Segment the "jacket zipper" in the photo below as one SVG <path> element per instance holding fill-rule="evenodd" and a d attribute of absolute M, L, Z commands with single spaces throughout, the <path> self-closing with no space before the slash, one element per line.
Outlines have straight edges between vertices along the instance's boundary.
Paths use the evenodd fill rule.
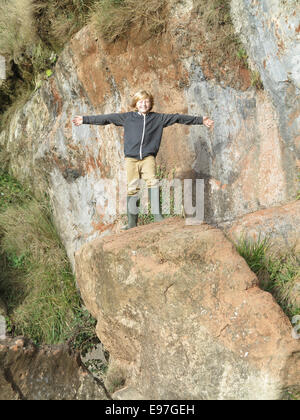
<path fill-rule="evenodd" d="M 142 160 L 142 147 L 144 139 L 145 131 L 146 120 L 146 116 L 144 113 L 143 117 L 144 115 L 144 120 L 143 131 L 140 147 L 140 160 Z"/>

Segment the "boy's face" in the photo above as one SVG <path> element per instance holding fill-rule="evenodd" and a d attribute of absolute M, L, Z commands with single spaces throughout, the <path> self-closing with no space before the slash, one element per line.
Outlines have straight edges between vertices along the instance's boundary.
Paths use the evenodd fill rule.
<path fill-rule="evenodd" d="M 143 114 L 145 114 L 150 110 L 151 106 L 151 102 L 149 98 L 139 100 L 136 104 L 137 111 Z"/>

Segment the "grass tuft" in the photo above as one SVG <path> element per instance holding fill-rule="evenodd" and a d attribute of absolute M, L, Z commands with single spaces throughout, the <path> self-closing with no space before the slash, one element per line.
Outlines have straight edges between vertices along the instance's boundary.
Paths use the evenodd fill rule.
<path fill-rule="evenodd" d="M 240 255 L 244 258 L 251 269 L 257 276 L 261 288 L 271 293 L 287 315 L 291 321 L 294 316 L 300 315 L 300 257 L 299 253 L 292 250 L 283 254 L 275 254 L 271 252 L 271 241 L 267 238 L 258 238 L 257 242 L 242 237 L 236 242 L 236 248 Z"/>

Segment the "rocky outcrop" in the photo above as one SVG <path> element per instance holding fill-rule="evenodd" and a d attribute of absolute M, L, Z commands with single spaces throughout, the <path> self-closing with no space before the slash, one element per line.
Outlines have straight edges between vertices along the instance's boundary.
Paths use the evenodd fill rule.
<path fill-rule="evenodd" d="M 86 306 L 97 319 L 97 334 L 110 354 L 110 368 L 123 377 L 124 391 L 116 392 L 116 398 L 130 399 L 130 395 L 137 395 L 142 399 L 281 399 L 285 390 L 299 388 L 300 368 L 300 341 L 292 338 L 292 325 L 270 294 L 259 289 L 256 277 L 221 231 L 206 224 L 195 226 L 185 225 L 183 220 L 179 218 L 133 229 L 127 232 L 95 240 L 83 246 L 76 254 L 76 265 L 77 279 Z"/>
<path fill-rule="evenodd" d="M 90 373 L 85 369 L 80 360 L 79 354 L 71 352 L 66 345 L 49 347 L 51 346 L 38 347 L 21 336 L 13 339 L 9 338 L 0 341 L 0 400 L 105 400 L 109 399 L 105 390 L 100 381 L 96 381 Z"/>
<path fill-rule="evenodd" d="M 157 38 L 131 36 L 127 39 L 108 46 L 92 33 L 90 26 L 83 28 L 66 47 L 57 62 L 53 76 L 35 93 L 27 104 L 13 117 L 10 125 L 0 136 L 0 144 L 10 156 L 10 169 L 17 178 L 30 184 L 37 195 L 49 192 L 55 216 L 55 221 L 71 262 L 74 268 L 74 252 L 88 241 L 118 230 L 118 215 L 125 211 L 125 180 L 122 139 L 122 129 L 114 127 L 83 126 L 79 128 L 72 127 L 71 119 L 75 115 L 120 112 L 128 110 L 131 95 L 140 87 L 151 89 L 155 97 L 155 110 L 161 112 L 177 112 L 211 116 L 215 121 L 214 133 L 202 127 L 186 127 L 177 125 L 166 130 L 157 162 L 178 178 L 205 179 L 205 220 L 210 223 L 230 221 L 257 210 L 287 203 L 295 199 L 298 190 L 297 169 L 300 153 L 299 149 L 298 96 L 296 41 L 298 34 L 293 13 L 280 15 L 281 11 L 286 11 L 286 2 L 273 1 L 276 7 L 268 8 L 266 2 L 232 1 L 237 30 L 247 43 L 250 58 L 256 60 L 266 91 L 256 92 L 253 87 L 243 92 L 204 76 L 205 59 L 202 53 L 204 39 L 198 36 L 202 17 L 194 11 L 192 0 L 183 0 L 172 7 L 166 32 Z M 281 48 L 276 41 L 278 33 L 286 48 Z"/>
<path fill-rule="evenodd" d="M 283 246 L 290 246 L 298 234 L 299 202 L 294 202 L 299 188 L 298 173 L 300 162 L 299 119 L 299 60 L 298 47 L 299 27 L 292 1 L 258 1 L 232 0 L 232 13 L 236 29 L 243 41 L 253 67 L 258 70 L 264 85 L 263 92 L 250 88 L 242 91 L 226 83 L 218 82 L 205 71 L 204 39 L 198 35 L 202 17 L 195 12 L 193 0 L 184 0 L 173 4 L 166 31 L 158 37 L 138 37 L 133 33 L 127 39 L 108 46 L 87 26 L 74 36 L 59 58 L 52 76 L 12 118 L 10 125 L 0 135 L 0 147 L 8 154 L 10 170 L 16 178 L 30 185 L 37 196 L 50 195 L 56 225 L 75 271 L 75 251 L 77 280 L 87 307 L 98 320 L 97 333 L 110 353 L 112 361 L 108 378 L 115 384 L 114 371 L 120 384 L 127 387 L 116 392 L 116 398 L 199 399 L 279 399 L 285 389 L 299 386 L 299 340 L 292 339 L 290 322 L 270 295 L 257 287 L 257 279 L 220 230 L 207 225 L 187 226 L 182 219 L 140 228 L 114 236 L 106 236 L 119 230 L 119 214 L 125 212 L 126 192 L 122 137 L 122 129 L 116 127 L 72 126 L 72 116 L 127 111 L 132 94 L 139 88 L 150 89 L 155 96 L 155 111 L 210 115 L 216 122 L 212 133 L 203 127 L 174 126 L 166 129 L 157 161 L 178 179 L 205 179 L 204 215 L 206 222 L 224 227 L 233 238 L 246 230 L 248 235 L 269 234 L 274 238 L 281 238 Z M 21 338 L 0 345 L 0 385 L 4 395 L 12 399 L 104 399 L 103 389 L 98 389 L 73 354 L 67 360 L 59 348 L 52 356 L 48 350 L 39 350 Z M 62 386 L 62 376 L 68 381 Z"/>
<path fill-rule="evenodd" d="M 231 9 L 236 31 L 241 39 L 248 54 L 250 63 L 260 74 L 265 88 L 272 99 L 277 115 L 279 132 L 284 146 L 282 150 L 285 157 L 282 161 L 284 165 L 294 165 L 295 157 L 300 167 L 300 148 L 299 123 L 300 103 L 299 99 L 300 89 L 300 29 L 299 22 L 300 4 L 292 0 L 281 1 L 277 0 L 263 0 L 257 1 L 231 0 Z M 287 188 L 291 188 L 293 181 L 289 178 Z M 286 153 L 289 149 L 294 153 Z"/>
<path fill-rule="evenodd" d="M 220 225 L 233 241 L 237 241 L 241 238 L 250 239 L 255 241 L 266 238 L 270 241 L 270 248 L 274 254 L 275 251 L 279 253 L 292 251 L 300 255 L 300 200 L 294 202 L 281 206 L 258 211 L 244 216 L 237 220 L 231 223 L 225 223 Z"/>

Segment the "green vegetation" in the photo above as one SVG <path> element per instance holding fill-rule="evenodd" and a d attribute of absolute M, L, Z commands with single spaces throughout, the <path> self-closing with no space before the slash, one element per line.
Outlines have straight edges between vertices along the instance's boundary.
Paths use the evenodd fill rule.
<path fill-rule="evenodd" d="M 9 206 L 13 207 L 22 203 L 27 200 L 31 200 L 31 194 L 29 190 L 21 186 L 19 182 L 17 181 L 7 173 L 0 170 L 0 211 L 1 213 L 6 210 Z"/>
<path fill-rule="evenodd" d="M 59 54 L 72 35 L 78 31 L 87 21 L 90 11 L 90 6 L 97 0 L 1 0 L 0 9 L 0 54 L 6 58 L 6 67 L 7 79 L 0 84 L 0 130 L 8 123 L 10 117 L 17 108 L 22 106 L 29 97 L 32 92 L 39 88 L 44 80 L 51 76 L 51 72 Z M 10 108 L 13 103 L 15 108 Z"/>
<path fill-rule="evenodd" d="M 251 71 L 251 86 L 255 87 L 257 91 L 258 90 L 263 90 L 263 84 L 260 75 L 261 74 L 257 71 Z"/>
<path fill-rule="evenodd" d="M 247 66 L 248 55 L 244 48 L 241 47 L 237 52 L 237 56 L 240 60 L 244 61 L 244 65 Z"/>
<path fill-rule="evenodd" d="M 280 255 L 271 253 L 271 241 L 266 238 L 262 239 L 260 238 L 256 241 L 252 241 L 248 239 L 242 238 L 236 243 L 236 247 L 240 255 L 244 258 L 251 269 L 258 277 L 261 288 L 271 293 L 291 320 L 296 315 L 300 315 L 300 255 L 292 250 L 290 252 Z"/>
<path fill-rule="evenodd" d="M 24 189 L 16 180 L 6 173 L 0 173 L 0 294 L 8 309 L 7 325 L 13 335 L 24 335 L 38 344 L 54 344 L 67 341 L 75 348 L 85 351 L 99 341 L 95 334 L 95 321 L 82 306 L 80 296 L 76 288 L 75 281 L 64 249 L 53 224 L 52 217 L 49 205 L 46 201 L 42 204 L 37 202 L 28 190 Z"/>

